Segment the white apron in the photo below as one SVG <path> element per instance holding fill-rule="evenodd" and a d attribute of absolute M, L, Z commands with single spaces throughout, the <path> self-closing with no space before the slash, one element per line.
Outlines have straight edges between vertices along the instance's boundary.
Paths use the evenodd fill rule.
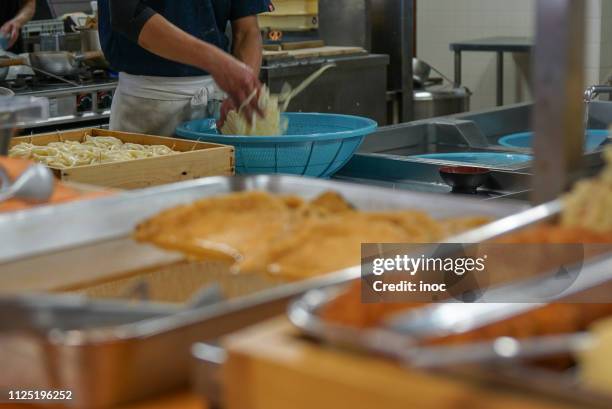
<path fill-rule="evenodd" d="M 212 115 L 209 105 L 214 99 L 217 103 L 223 99 L 223 93 L 219 91 L 211 76 L 189 77 L 168 77 L 136 76 L 121 72 L 119 76 L 119 83 L 114 95 L 111 109 L 110 130 L 165 136 L 174 135 L 177 126 L 186 121 L 208 117 Z"/>

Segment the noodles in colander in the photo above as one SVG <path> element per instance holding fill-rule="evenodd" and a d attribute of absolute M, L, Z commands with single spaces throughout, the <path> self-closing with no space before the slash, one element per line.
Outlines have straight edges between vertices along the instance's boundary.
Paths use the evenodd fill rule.
<path fill-rule="evenodd" d="M 293 89 L 286 85 L 282 93 L 278 95 L 271 94 L 266 86 L 262 87 L 259 94 L 258 105 L 264 115 L 261 117 L 254 113 L 250 122 L 245 118 L 243 110 L 256 97 L 257 91 L 254 91 L 243 103 L 239 109 L 230 111 L 221 130 L 224 135 L 264 136 L 279 136 L 284 134 L 288 128 L 288 121 L 280 115 L 287 109 L 289 102 L 307 87 L 327 70 L 335 66 L 335 64 L 326 64 L 301 83 L 297 88 Z"/>

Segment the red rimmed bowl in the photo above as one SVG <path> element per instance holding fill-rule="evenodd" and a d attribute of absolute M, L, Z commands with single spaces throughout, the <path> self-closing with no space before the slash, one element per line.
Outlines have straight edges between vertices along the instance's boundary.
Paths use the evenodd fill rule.
<path fill-rule="evenodd" d="M 462 166 L 446 166 L 439 169 L 440 175 L 443 181 L 451 187 L 453 192 L 460 193 L 466 193 L 473 194 L 477 192 L 477 189 L 485 183 L 490 175 L 491 170 L 486 168 Z"/>

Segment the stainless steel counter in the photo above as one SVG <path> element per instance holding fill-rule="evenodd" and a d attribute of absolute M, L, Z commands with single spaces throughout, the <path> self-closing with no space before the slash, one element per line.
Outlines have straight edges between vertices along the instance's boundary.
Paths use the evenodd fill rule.
<path fill-rule="evenodd" d="M 388 156 L 360 154 L 355 156 L 348 164 L 335 175 L 334 179 L 356 183 L 416 192 L 435 193 L 443 195 L 453 195 L 457 197 L 470 197 L 485 200 L 510 199 L 523 201 L 528 199 L 528 192 L 530 181 L 532 175 L 525 171 L 493 170 L 482 187 L 474 194 L 453 193 L 451 188 L 442 179 L 439 173 L 440 164 Z"/>
<path fill-rule="evenodd" d="M 23 134 L 38 133 L 60 129 L 66 129 L 89 126 L 102 126 L 108 124 L 112 99 L 118 82 L 113 79 L 100 79 L 77 86 L 59 83 L 45 84 L 37 84 L 14 91 L 17 95 L 26 96 L 44 97 L 49 99 L 49 116 L 47 120 L 23 124 Z"/>
<path fill-rule="evenodd" d="M 530 130 L 533 104 L 524 103 L 515 105 L 485 110 L 382 127 L 366 138 L 359 151 L 351 160 L 336 176 L 340 179 L 392 187 L 399 189 L 444 193 L 448 193 L 450 189 L 442 183 L 438 170 L 442 162 L 430 159 L 413 158 L 417 155 L 435 153 L 475 152 L 533 154 L 531 149 L 511 148 L 497 145 L 501 136 Z M 524 162 L 515 164 L 496 167 L 490 184 L 479 191 L 479 196 L 483 198 L 510 197 L 528 200 L 527 193 L 531 188 L 532 162 Z M 589 129 L 607 129 L 607 124 L 612 123 L 612 102 L 595 101 L 589 105 Z M 601 151 L 584 154 L 583 176 L 589 176 L 597 173 L 603 165 Z"/>
<path fill-rule="evenodd" d="M 185 309 L 177 314 L 114 326 L 97 325 L 100 314 L 83 319 L 83 315 L 92 308 L 83 309 L 79 322 L 85 322 L 85 328 L 59 320 L 67 314 L 59 314 L 60 308 L 51 308 L 43 299 L 33 303 L 0 299 L 16 308 L 17 314 L 6 308 L 0 310 L 13 319 L 0 319 L 0 332 L 5 330 L 0 349 L 0 366 L 11 370 L 0 372 L 0 389 L 15 389 L 13 373 L 19 368 L 31 368 L 21 379 L 20 387 L 31 390 L 55 388 L 74 391 L 74 400 L 69 403 L 71 407 L 103 408 L 184 386 L 188 379 L 190 366 L 189 349 L 194 342 L 211 340 L 283 312 L 289 299 L 310 289 L 322 287 L 360 277 L 360 267 L 292 283 L 274 281 L 268 289 L 251 288 L 247 294 L 201 307 Z M 440 197 L 426 193 L 404 192 L 314 179 L 282 176 L 258 176 L 254 177 L 214 177 L 124 193 L 116 196 L 9 214 L 0 216 L 0 237 L 12 237 L 0 250 L 0 275 L 4 284 L 0 292 L 11 292 L 10 284 L 30 282 L 40 290 L 44 279 L 61 276 L 64 281 L 73 278 L 70 273 L 86 274 L 89 280 L 123 276 L 127 272 L 176 262 L 176 254 L 134 242 L 130 238 L 134 227 L 144 219 L 164 209 L 214 195 L 247 190 L 263 190 L 275 193 L 298 195 L 307 199 L 329 190 L 337 191 L 360 210 L 423 209 L 436 218 L 471 215 L 485 215 L 497 219 L 523 210 L 524 206 L 510 202 L 485 203 L 467 198 Z M 72 317 L 84 307 L 92 307 L 84 300 L 72 299 Z M 14 337 L 7 336 L 6 330 L 17 326 L 34 330 Z M 228 275 L 237 280 L 248 280 L 250 275 Z M 248 282 L 241 281 L 242 288 L 249 289 Z M 23 344 L 37 347 L 23 349 Z"/>

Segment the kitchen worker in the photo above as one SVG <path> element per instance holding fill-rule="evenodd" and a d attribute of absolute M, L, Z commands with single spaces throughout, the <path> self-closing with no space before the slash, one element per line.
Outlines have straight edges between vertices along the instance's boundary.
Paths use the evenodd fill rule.
<path fill-rule="evenodd" d="M 36 0 L 0 0 L 0 32 L 5 39 L 2 47 L 6 46 L 8 51 L 19 53 L 23 51 L 18 41 L 22 27 L 33 18 L 36 8 Z"/>
<path fill-rule="evenodd" d="M 119 71 L 119 80 L 112 104 L 110 126 L 112 130 L 168 136 L 173 134 L 176 127 L 182 122 L 206 116 L 206 106 L 218 87 L 228 95 L 221 108 L 224 113 L 240 105 L 261 88 L 258 78 L 262 56 L 262 42 L 256 14 L 268 11 L 268 0 L 100 0 L 99 5 L 99 26 L 102 48 L 113 69 Z M 256 98 L 252 98 L 244 110 L 245 116 L 250 119 L 256 110 L 260 114 Z M 229 52 L 229 40 L 224 32 L 229 22 L 232 30 L 232 56 Z"/>

